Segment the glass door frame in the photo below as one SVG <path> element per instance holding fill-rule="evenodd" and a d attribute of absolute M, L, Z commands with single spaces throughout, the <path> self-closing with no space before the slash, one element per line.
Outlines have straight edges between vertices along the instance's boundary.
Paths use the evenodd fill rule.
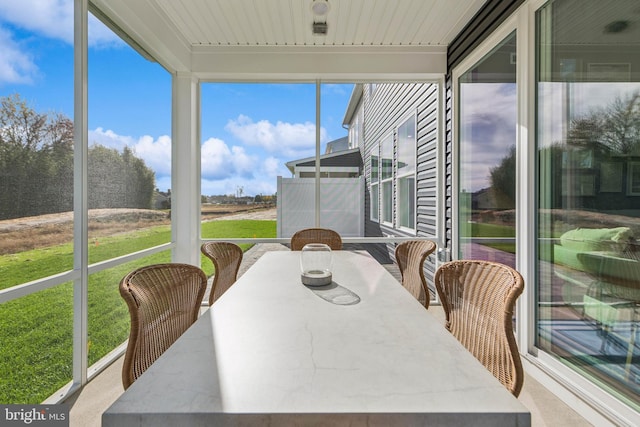
<path fill-rule="evenodd" d="M 475 65 L 514 31 L 516 35 L 517 132 L 516 153 L 517 174 L 516 185 L 516 267 L 525 280 L 525 291 L 518 300 L 516 310 L 517 322 L 516 337 L 526 373 L 551 391 L 559 398 L 595 425 L 615 423 L 623 424 L 637 416 L 637 412 L 591 381 L 566 365 L 558 358 L 536 347 L 536 343 L 537 245 L 537 208 L 536 107 L 536 12 L 546 4 L 548 0 L 527 0 L 451 71 L 452 104 L 451 173 L 453 178 L 451 182 L 451 256 L 454 260 L 459 252 L 459 231 L 456 224 L 459 213 L 459 184 L 457 180 L 460 171 L 458 163 L 460 158 L 458 143 L 460 118 L 460 95 L 458 91 L 460 77 Z"/>
<path fill-rule="evenodd" d="M 526 306 L 528 324 L 524 335 L 518 343 L 526 342 L 528 351 L 523 357 L 523 361 L 530 369 L 525 369 L 532 376 L 595 425 L 633 425 L 629 421 L 637 419 L 638 413 L 613 395 L 575 370 L 570 368 L 558 358 L 535 346 L 536 334 L 536 292 L 538 279 L 536 271 L 538 258 L 537 253 L 538 212 L 537 185 L 538 171 L 536 131 L 537 127 L 536 115 L 537 103 L 536 13 L 552 1 L 546 0 L 527 0 L 517 13 L 518 25 L 526 35 L 527 67 L 518 72 L 518 77 L 522 77 L 526 85 L 520 85 L 519 90 L 526 98 L 518 106 L 523 110 L 519 116 L 524 119 L 523 124 L 533 130 L 527 134 L 527 159 L 520 159 L 518 165 L 527 165 L 529 171 L 526 175 L 527 183 L 518 187 L 519 191 L 527 189 L 524 199 L 526 212 L 521 212 L 527 219 L 528 226 L 523 224 L 518 230 L 526 233 L 526 246 L 521 247 L 530 254 L 521 259 L 526 264 L 520 264 L 525 270 L 533 285 L 524 290 L 528 299 Z"/>
<path fill-rule="evenodd" d="M 517 59 L 527 58 L 527 61 L 516 60 L 516 102 L 517 106 L 516 157 L 516 268 L 522 275 L 526 283 L 535 283 L 532 267 L 536 255 L 530 250 L 535 228 L 525 224 L 532 224 L 536 217 L 526 208 L 533 206 L 534 196 L 533 178 L 534 164 L 529 160 L 533 158 L 532 142 L 529 138 L 527 123 L 533 123 L 528 116 L 527 95 L 524 91 L 527 85 L 527 68 L 533 68 L 533 63 L 527 43 L 529 39 L 528 22 L 523 23 L 527 15 L 516 12 L 510 17 L 457 66 L 452 70 L 452 84 L 453 92 L 452 115 L 454 122 L 452 129 L 452 175 L 451 190 L 452 204 L 451 257 L 456 260 L 460 252 L 459 207 L 460 200 L 459 196 L 460 156 L 459 142 L 460 132 L 460 115 L 461 109 L 459 87 L 460 78 L 477 64 L 506 39 L 515 33 Z M 530 352 L 535 352 L 533 334 L 534 320 L 532 316 L 535 299 L 535 286 L 526 286 L 524 292 L 517 302 L 516 315 L 521 321 L 516 324 L 516 338 L 520 349 L 526 349 Z M 528 177 L 523 182 L 523 177 Z"/>

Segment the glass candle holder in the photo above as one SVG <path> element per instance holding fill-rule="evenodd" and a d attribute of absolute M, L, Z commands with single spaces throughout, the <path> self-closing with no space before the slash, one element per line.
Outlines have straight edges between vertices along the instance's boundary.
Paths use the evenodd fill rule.
<path fill-rule="evenodd" d="M 302 249 L 300 256 L 301 279 L 303 284 L 310 286 L 321 286 L 331 284 L 332 280 L 331 265 L 332 267 L 332 256 L 330 247 L 328 245 L 319 243 L 306 244 Z"/>

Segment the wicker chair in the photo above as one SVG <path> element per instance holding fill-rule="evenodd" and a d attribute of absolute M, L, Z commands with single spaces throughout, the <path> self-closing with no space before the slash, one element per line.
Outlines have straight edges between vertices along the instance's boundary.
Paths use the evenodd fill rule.
<path fill-rule="evenodd" d="M 236 280 L 240 265 L 243 258 L 243 250 L 237 245 L 230 242 L 207 242 L 201 245 L 201 252 L 211 260 L 215 268 L 212 287 L 209 296 L 209 305 L 212 305 Z"/>
<path fill-rule="evenodd" d="M 422 304 L 428 309 L 430 300 L 430 295 L 424 274 L 424 263 L 427 257 L 436 250 L 436 243 L 426 240 L 413 240 L 403 242 L 398 245 L 395 250 L 395 258 L 399 268 L 402 278 L 402 285 Z"/>
<path fill-rule="evenodd" d="M 339 234 L 335 230 L 320 228 L 308 228 L 297 231 L 291 238 L 291 250 L 297 251 L 301 250 L 306 244 L 313 243 L 323 243 L 328 245 L 333 250 L 342 250 L 342 240 Z"/>
<path fill-rule="evenodd" d="M 123 387 L 126 389 L 165 351 L 196 321 L 207 284 L 207 277 L 200 268 L 187 264 L 169 263 L 142 267 L 131 272 L 122 279 L 119 286 L 120 293 L 128 306 L 131 322 L 129 339 L 124 359 L 122 374 Z"/>
<path fill-rule="evenodd" d="M 516 300 L 523 291 L 524 283 L 522 276 L 515 270 L 505 265 L 489 261 L 469 260 L 460 260 L 446 263 L 439 267 L 435 274 L 434 281 L 446 315 L 446 327 L 513 395 L 518 396 L 523 384 L 523 369 L 513 330 L 513 312 Z"/>

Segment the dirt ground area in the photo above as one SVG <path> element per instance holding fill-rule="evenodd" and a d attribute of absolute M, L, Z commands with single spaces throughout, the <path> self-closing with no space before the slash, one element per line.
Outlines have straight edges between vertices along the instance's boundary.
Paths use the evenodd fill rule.
<path fill-rule="evenodd" d="M 73 237 L 73 212 L 68 212 L 51 214 L 0 221 L 0 255 L 12 254 L 43 247 L 61 244 L 72 241 Z M 111 235 L 132 230 L 166 224 L 170 224 L 170 211 L 136 209 L 97 209 L 89 211 L 89 239 Z M 202 205 L 202 220 L 207 221 L 223 219 L 276 219 L 276 208 L 272 206 L 246 205 Z"/>

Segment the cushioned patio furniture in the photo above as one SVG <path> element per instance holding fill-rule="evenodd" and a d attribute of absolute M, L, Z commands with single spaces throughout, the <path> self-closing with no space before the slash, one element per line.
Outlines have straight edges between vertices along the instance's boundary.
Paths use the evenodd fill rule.
<path fill-rule="evenodd" d="M 313 243 L 322 243 L 328 245 L 333 250 L 342 250 L 342 240 L 339 234 L 334 230 L 323 228 L 307 228 L 295 232 L 291 239 L 291 250 L 297 251 L 301 250 L 306 244 Z"/>
<path fill-rule="evenodd" d="M 624 256 L 634 240 L 634 232 L 628 227 L 616 227 L 614 228 L 578 228 L 570 230 L 562 234 L 558 244 L 554 245 L 553 256 L 553 263 L 560 264 L 581 271 L 589 271 L 595 268 L 579 258 L 579 254 L 589 253 L 604 254 L 612 256 Z M 620 270 L 616 268 L 601 272 L 608 277 L 618 277 L 627 273 L 626 269 Z"/>
<path fill-rule="evenodd" d="M 206 290 L 207 280 L 206 274 L 199 268 L 188 264 L 169 263 L 142 267 L 131 272 L 122 279 L 119 286 L 120 294 L 126 302 L 129 310 L 131 323 L 129 339 L 124 359 L 122 374 L 123 387 L 126 389 L 196 321 L 202 299 Z"/>
<path fill-rule="evenodd" d="M 422 304 L 428 309 L 430 300 L 430 294 L 424 274 L 424 263 L 426 259 L 436 248 L 436 244 L 428 240 L 414 240 L 402 242 L 395 248 L 395 258 L 399 268 L 402 278 L 402 285 Z"/>
<path fill-rule="evenodd" d="M 635 323 L 640 302 L 640 253 L 633 230 L 628 227 L 616 227 L 612 228 L 578 228 L 565 232 L 560 238 L 559 244 L 554 245 L 553 261 L 557 264 L 567 267 L 572 270 L 555 273 L 566 282 L 565 288 L 582 287 L 582 314 L 602 327 L 603 335 L 603 352 L 609 336 L 608 331 L 616 326 L 620 320 Z"/>
<path fill-rule="evenodd" d="M 502 264 L 488 261 L 472 260 L 460 260 L 446 263 L 439 267 L 434 277 L 436 288 L 446 316 L 446 327 L 515 397 L 519 396 L 523 383 L 523 369 L 513 330 L 513 314 L 515 303 L 524 288 L 524 279 L 515 269 Z"/>
<path fill-rule="evenodd" d="M 243 250 L 237 245 L 230 242 L 207 242 L 201 245 L 201 252 L 211 260 L 215 269 L 213 278 L 212 287 L 209 296 L 209 305 L 211 305 L 236 281 L 239 268 L 243 258 Z"/>

